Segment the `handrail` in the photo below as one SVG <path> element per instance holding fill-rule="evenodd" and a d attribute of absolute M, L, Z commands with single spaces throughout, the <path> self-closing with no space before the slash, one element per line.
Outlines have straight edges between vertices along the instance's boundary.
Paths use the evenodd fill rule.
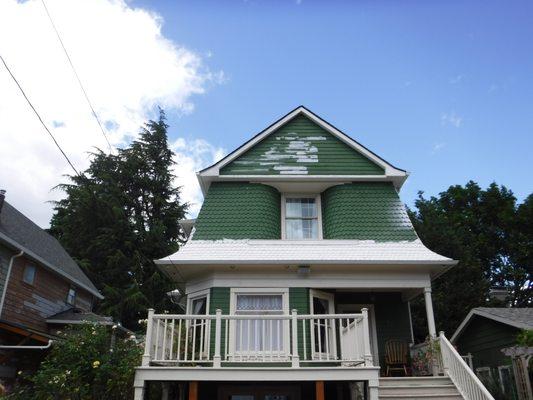
<path fill-rule="evenodd" d="M 469 367 L 453 346 L 441 331 L 439 335 L 442 358 L 445 372 L 450 378 L 461 394 L 466 400 L 494 400 L 494 398 L 475 374 Z"/>
<path fill-rule="evenodd" d="M 341 366 L 373 365 L 369 338 L 368 311 L 364 308 L 361 313 L 339 314 L 298 314 L 296 309 L 289 314 L 270 315 L 258 314 L 229 314 L 223 315 L 220 309 L 214 314 L 193 315 L 189 314 L 155 314 L 153 310 L 149 310 L 143 365 L 171 363 L 184 366 L 202 364 L 220 368 L 222 362 L 242 363 L 257 362 L 290 362 L 296 369 L 301 362 L 312 363 L 336 362 Z"/>

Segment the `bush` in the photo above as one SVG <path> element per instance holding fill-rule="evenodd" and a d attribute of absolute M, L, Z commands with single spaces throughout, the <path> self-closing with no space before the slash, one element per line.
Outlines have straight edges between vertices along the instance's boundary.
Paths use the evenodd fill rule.
<path fill-rule="evenodd" d="M 133 381 L 136 366 L 140 365 L 141 349 L 134 337 L 121 337 L 121 332 L 113 328 L 97 325 L 82 325 L 68 329 L 65 333 L 60 333 L 61 339 L 53 344 L 52 349 L 40 366 L 36 373 L 29 375 L 19 373 L 18 383 L 13 393 L 6 398 L 12 400 L 32 399 L 39 400 L 80 400 L 99 399 L 114 400 L 131 399 L 133 395 Z"/>

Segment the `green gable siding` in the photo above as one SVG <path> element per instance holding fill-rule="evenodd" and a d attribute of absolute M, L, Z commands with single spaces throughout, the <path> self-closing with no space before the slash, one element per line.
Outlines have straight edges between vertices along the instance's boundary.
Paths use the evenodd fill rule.
<path fill-rule="evenodd" d="M 300 115 L 294 118 L 247 151 L 235 160 L 220 170 L 220 175 L 277 175 L 281 174 L 300 175 L 384 175 L 384 170 L 364 156 L 304 116 Z"/>
<path fill-rule="evenodd" d="M 510 347 L 516 345 L 516 338 L 519 332 L 519 329 L 479 316 L 474 316 L 459 338 L 456 343 L 461 355 L 472 353 L 474 368 L 485 367 L 497 368 L 498 366 L 511 364 L 510 359 L 500 352 L 502 348 Z"/>
<path fill-rule="evenodd" d="M 396 191 L 391 183 L 371 182 L 367 183 L 360 182 L 356 183 L 335 186 L 328 189 L 322 194 L 323 224 L 323 238 L 328 239 L 346 239 L 388 241 L 415 240 L 417 236 L 405 209 Z"/>
<path fill-rule="evenodd" d="M 246 183 L 231 183 L 219 182 L 211 185 L 205 199 L 195 225 L 193 240 L 247 239 L 281 239 L 280 193 L 274 188 L 266 185 Z"/>

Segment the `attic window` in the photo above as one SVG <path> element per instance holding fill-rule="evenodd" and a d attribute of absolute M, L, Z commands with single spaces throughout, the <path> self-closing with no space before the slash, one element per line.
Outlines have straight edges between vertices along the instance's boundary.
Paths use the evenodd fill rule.
<path fill-rule="evenodd" d="M 292 196 L 285 195 L 282 199 L 282 221 L 283 239 L 292 240 L 321 239 L 322 235 L 321 228 L 320 201 L 320 196 Z"/>
<path fill-rule="evenodd" d="M 35 265 L 31 264 L 27 264 L 24 269 L 23 276 L 23 281 L 28 284 L 33 285 L 35 279 L 36 269 Z"/>

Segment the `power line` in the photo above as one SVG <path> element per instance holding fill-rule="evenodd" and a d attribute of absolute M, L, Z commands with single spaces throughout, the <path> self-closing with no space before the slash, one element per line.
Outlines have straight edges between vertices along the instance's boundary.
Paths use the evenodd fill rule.
<path fill-rule="evenodd" d="M 70 160 L 57 141 L 52 133 L 46 125 L 37 111 L 29 99 L 21 86 L 13 74 L 1 54 L 0 58 L 6 69 L 24 97 L 49 135 L 52 139 L 54 143 L 59 150 L 67 161 L 76 174 L 76 175 L 80 176 L 80 175 Z"/>
<path fill-rule="evenodd" d="M 112 147 L 110 143 L 103 127 L 88 96 L 86 91 L 76 70 L 65 46 L 49 12 L 44 0 L 41 0 L 42 3 L 47 15 L 54 30 L 66 56 L 81 89 L 94 117 L 95 118 L 106 141 L 109 148 L 110 154 L 112 151 Z"/>

